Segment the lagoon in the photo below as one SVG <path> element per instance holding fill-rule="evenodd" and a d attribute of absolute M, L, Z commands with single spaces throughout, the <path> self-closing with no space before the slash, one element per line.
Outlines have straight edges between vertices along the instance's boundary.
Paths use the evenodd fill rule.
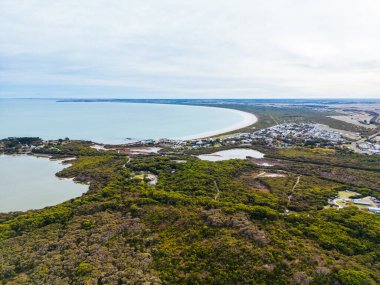
<path fill-rule="evenodd" d="M 188 139 L 204 137 L 219 134 L 248 126 L 256 122 L 256 117 L 252 114 L 231 109 L 196 106 L 165 104 L 108 102 L 60 102 L 55 99 L 0 99 L 0 138 L 28 136 L 34 137 L 38 136 L 44 139 L 56 139 L 68 137 L 72 139 L 90 140 L 95 142 L 112 144 L 127 143 L 129 138 L 136 140 L 165 138 Z"/>
<path fill-rule="evenodd" d="M 59 161 L 52 161 L 46 158 L 22 155 L 0 155 L 0 212 L 19 211 L 23 211 L 31 209 L 38 209 L 54 205 L 79 196 L 88 190 L 88 186 L 83 184 L 78 184 L 69 179 L 61 179 L 55 176 L 55 174 L 66 167 Z"/>

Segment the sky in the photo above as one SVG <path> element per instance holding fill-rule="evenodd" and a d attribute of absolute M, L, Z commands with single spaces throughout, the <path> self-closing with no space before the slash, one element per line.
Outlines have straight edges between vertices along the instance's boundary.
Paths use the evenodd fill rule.
<path fill-rule="evenodd" d="M 0 0 L 0 97 L 101 98 L 380 98 L 380 1 L 376 0 L 163 0 L 69 0 L 62 1 L 40 0 Z"/>

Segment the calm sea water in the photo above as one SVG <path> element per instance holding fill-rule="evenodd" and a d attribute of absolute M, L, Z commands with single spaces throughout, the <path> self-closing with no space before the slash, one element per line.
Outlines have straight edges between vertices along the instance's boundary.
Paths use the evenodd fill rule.
<path fill-rule="evenodd" d="M 157 138 L 181 138 L 223 129 L 238 125 L 244 119 L 244 115 L 233 110 L 218 108 L 174 105 L 152 104 L 124 103 L 94 102 L 90 103 L 82 102 L 57 102 L 55 100 L 19 99 L 0 99 L 0 138 L 15 136 L 38 136 L 44 139 L 55 139 L 68 137 L 72 139 L 84 139 L 102 143 L 121 143 L 126 142 L 126 138 L 140 139 Z"/>
<path fill-rule="evenodd" d="M 0 155 L 0 212 L 21 211 L 32 209 L 37 209 L 57 204 L 78 196 L 87 191 L 88 186 L 75 183 L 71 180 L 67 179 L 59 179 L 54 175 L 65 167 L 57 161 L 51 161 L 46 158 L 39 158 L 25 155 L 11 156 Z"/>

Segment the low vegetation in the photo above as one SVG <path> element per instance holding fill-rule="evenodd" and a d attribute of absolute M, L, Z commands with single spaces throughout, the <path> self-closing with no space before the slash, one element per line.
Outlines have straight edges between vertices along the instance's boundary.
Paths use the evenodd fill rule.
<path fill-rule="evenodd" d="M 90 190 L 82 196 L 53 207 L 21 213 L 1 214 L 0 219 L 0 283 L 5 284 L 317 284 L 352 285 L 380 283 L 380 216 L 351 207 L 340 210 L 324 208 L 328 198 L 349 187 L 354 187 L 344 180 L 324 177 L 316 168 L 297 168 L 297 163 L 286 158 L 301 157 L 302 149 L 298 155 L 281 152 L 283 159 L 270 171 L 283 174 L 277 177 L 258 176 L 264 169 L 248 161 L 235 160 L 216 162 L 202 161 L 193 157 L 186 157 L 186 163 L 177 163 L 173 157 L 156 155 L 136 156 L 131 160 L 115 153 L 94 152 L 86 144 L 70 146 L 64 144 L 51 151 L 56 155 L 77 156 L 72 165 L 59 173 L 59 177 L 74 177 L 77 181 L 90 183 Z M 336 154 L 313 152 L 313 158 L 322 163 L 325 156 L 335 156 L 329 163 L 340 164 L 354 163 L 352 155 L 340 154 L 341 159 L 335 158 Z M 154 186 L 141 179 L 133 179 L 136 174 L 152 173 L 158 176 L 158 183 Z M 356 185 L 365 184 L 369 176 L 357 175 Z M 359 194 L 377 190 L 357 187 Z M 371 174 L 379 172 L 362 170 Z M 326 167 L 337 167 L 326 163 Z M 371 168 L 377 170 L 374 162 Z M 299 176 L 299 183 L 293 188 Z"/>

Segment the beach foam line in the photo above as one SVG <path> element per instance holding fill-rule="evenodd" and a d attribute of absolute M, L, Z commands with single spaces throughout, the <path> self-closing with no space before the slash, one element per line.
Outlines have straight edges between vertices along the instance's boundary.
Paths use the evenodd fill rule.
<path fill-rule="evenodd" d="M 240 123 L 232 125 L 232 126 L 221 129 L 220 129 L 213 131 L 206 132 L 188 136 L 176 138 L 174 139 L 181 140 L 188 140 L 205 138 L 214 136 L 244 128 L 250 126 L 254 124 L 258 121 L 258 119 L 254 114 L 238 110 L 232 109 L 222 108 L 229 111 L 232 113 L 238 114 L 242 116 L 242 120 Z"/>

